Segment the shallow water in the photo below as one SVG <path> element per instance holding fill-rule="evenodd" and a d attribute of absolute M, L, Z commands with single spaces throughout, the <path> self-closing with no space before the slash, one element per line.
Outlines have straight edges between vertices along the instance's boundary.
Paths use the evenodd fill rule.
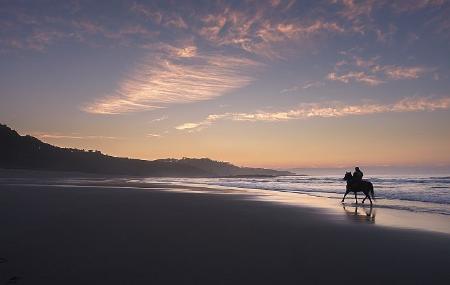
<path fill-rule="evenodd" d="M 412 211 L 419 212 L 436 213 L 446 215 L 450 215 L 450 176 L 408 175 L 397 176 L 389 175 L 380 175 L 365 178 L 373 183 L 375 194 L 377 207 Z M 143 179 L 142 182 L 155 182 L 191 185 L 214 186 L 231 187 L 237 190 L 242 189 L 260 189 L 268 191 L 295 193 L 313 196 L 324 197 L 336 200 L 340 200 L 345 191 L 346 182 L 342 179 L 343 176 L 332 175 L 322 176 L 291 176 L 255 178 L 153 178 Z M 348 202 L 354 202 L 354 196 L 350 193 L 345 200 Z M 363 193 L 358 193 L 360 200 L 363 198 Z"/>
<path fill-rule="evenodd" d="M 361 204 L 363 194 L 359 194 L 359 204 L 355 203 L 354 196 L 349 194 L 344 203 L 340 203 L 345 190 L 346 183 L 342 180 L 342 176 L 330 176 L 289 176 L 269 178 L 210 178 L 204 179 L 168 178 L 153 178 L 132 180 L 133 182 L 150 183 L 160 183 L 177 185 L 211 187 L 209 188 L 225 191 L 228 195 L 231 189 L 235 193 L 250 194 L 251 199 L 294 205 L 300 205 L 321 208 L 328 217 L 339 221 L 384 226 L 414 230 L 429 231 L 450 234 L 450 176 L 405 175 L 401 176 L 375 176 L 367 179 L 374 183 L 376 200 L 372 207 L 368 202 Z M 175 191 L 184 192 L 183 188 Z"/>

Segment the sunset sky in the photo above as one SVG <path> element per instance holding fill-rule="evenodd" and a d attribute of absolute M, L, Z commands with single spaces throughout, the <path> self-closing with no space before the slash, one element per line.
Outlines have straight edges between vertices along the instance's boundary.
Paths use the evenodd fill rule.
<path fill-rule="evenodd" d="M 353 165 L 450 165 L 450 1 L 442 0 L 367 1 L 339 0 L 310 1 L 292 0 L 246 1 L 0 1 L 0 121 L 24 134 L 30 134 L 54 145 L 98 150 L 112 155 L 146 159 L 193 157 L 208 157 L 241 165 L 284 168 L 291 167 L 329 167 Z"/>

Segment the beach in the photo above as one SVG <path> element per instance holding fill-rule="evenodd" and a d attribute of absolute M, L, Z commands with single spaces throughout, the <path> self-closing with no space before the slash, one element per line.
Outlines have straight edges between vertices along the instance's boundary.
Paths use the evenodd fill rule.
<path fill-rule="evenodd" d="M 33 183 L 7 179 L 3 179 L 0 185 L 0 224 L 2 231 L 0 238 L 0 282 L 7 284 L 114 284 L 319 284 L 359 282 L 366 284 L 445 284 L 450 282 L 450 235 L 437 232 L 401 229 L 393 227 L 372 226 L 368 223 L 356 223 L 350 219 L 333 219 L 331 214 L 321 208 L 264 201 L 249 193 L 234 194 L 230 191 L 147 183 L 144 187 L 131 183 L 127 185 L 100 180 L 88 183 Z"/>
<path fill-rule="evenodd" d="M 188 1 L 182 0 L 60 1 L 0 1 L 0 284 L 36 285 L 167 285 L 194 285 L 403 284 L 450 284 L 450 0 L 342 0 Z"/>

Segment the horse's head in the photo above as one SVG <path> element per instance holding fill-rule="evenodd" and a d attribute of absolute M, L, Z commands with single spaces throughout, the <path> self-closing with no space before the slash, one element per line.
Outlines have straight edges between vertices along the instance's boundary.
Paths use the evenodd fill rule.
<path fill-rule="evenodd" d="M 351 172 L 346 172 L 346 173 L 343 179 L 344 180 L 348 181 L 352 179 L 352 175 Z"/>

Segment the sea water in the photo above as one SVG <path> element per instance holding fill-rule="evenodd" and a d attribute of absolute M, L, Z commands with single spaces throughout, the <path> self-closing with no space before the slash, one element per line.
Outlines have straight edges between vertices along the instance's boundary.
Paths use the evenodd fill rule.
<path fill-rule="evenodd" d="M 388 208 L 406 210 L 417 212 L 423 212 L 436 213 L 450 216 L 450 175 L 375 175 L 377 176 L 363 177 L 373 183 L 376 200 L 376 207 L 381 208 Z M 345 192 L 346 183 L 343 179 L 343 175 L 303 175 L 301 176 L 290 176 L 246 178 L 149 178 L 147 182 L 155 182 L 203 186 L 221 186 L 235 189 L 237 192 L 240 189 L 260 189 L 266 191 L 272 191 L 296 193 L 306 195 L 323 197 L 336 200 L 340 200 Z M 346 198 L 346 202 L 354 202 L 354 196 L 351 192 Z M 364 193 L 358 193 L 360 201 L 364 197 Z"/>

